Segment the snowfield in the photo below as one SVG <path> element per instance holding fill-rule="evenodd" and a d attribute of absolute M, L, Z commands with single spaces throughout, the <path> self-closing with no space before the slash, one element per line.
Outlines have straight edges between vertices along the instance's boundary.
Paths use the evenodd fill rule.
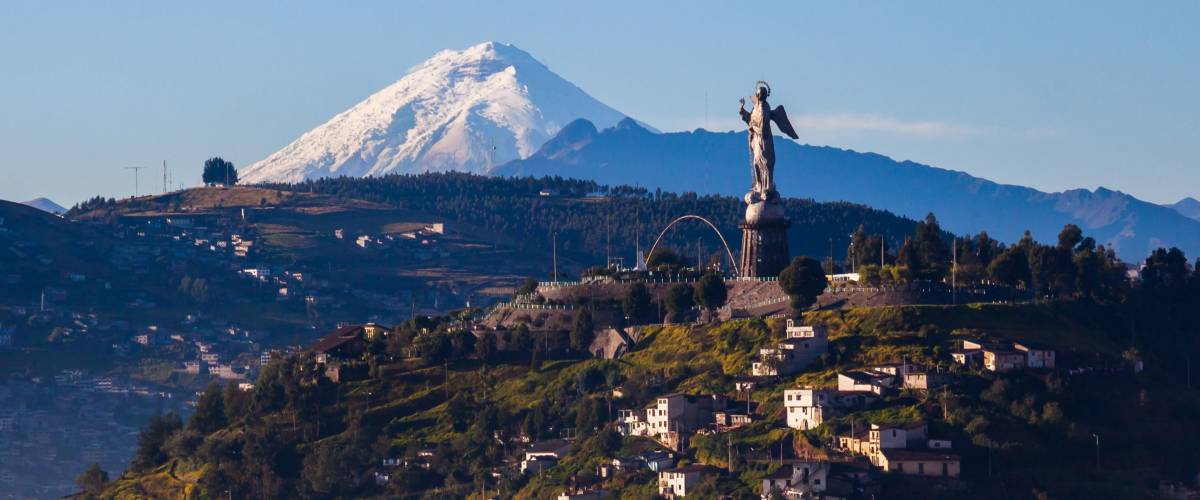
<path fill-rule="evenodd" d="M 244 183 L 291 182 L 330 176 L 375 176 L 383 174 L 457 170 L 485 174 L 509 160 L 528 157 L 569 122 L 583 117 L 604 128 L 615 124 L 626 116 L 593 98 L 578 87 L 555 74 L 529 54 L 512 45 L 486 42 L 461 51 L 445 50 L 412 69 L 406 76 L 314 129 L 272 155 L 243 169 L 240 176 Z"/>

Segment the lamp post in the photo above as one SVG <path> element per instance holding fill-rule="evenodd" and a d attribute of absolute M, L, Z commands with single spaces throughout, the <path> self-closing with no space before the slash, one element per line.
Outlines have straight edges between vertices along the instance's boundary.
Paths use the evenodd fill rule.
<path fill-rule="evenodd" d="M 1100 470 L 1100 439 L 1097 433 L 1091 433 L 1095 441 L 1096 468 L 1097 472 L 1101 471 Z"/>

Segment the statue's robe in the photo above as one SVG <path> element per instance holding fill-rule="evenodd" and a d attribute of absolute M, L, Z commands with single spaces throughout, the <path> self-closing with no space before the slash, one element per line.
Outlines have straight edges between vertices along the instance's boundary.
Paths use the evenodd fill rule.
<path fill-rule="evenodd" d="M 767 199 L 775 189 L 773 178 L 775 159 L 771 121 L 774 120 L 782 132 L 794 139 L 799 138 L 790 123 L 782 106 L 771 110 L 766 100 L 756 98 L 752 111 L 747 112 L 743 107 L 740 111 L 741 119 L 749 125 L 748 144 L 751 152 L 752 172 L 752 192 L 760 193 L 763 199 Z"/>

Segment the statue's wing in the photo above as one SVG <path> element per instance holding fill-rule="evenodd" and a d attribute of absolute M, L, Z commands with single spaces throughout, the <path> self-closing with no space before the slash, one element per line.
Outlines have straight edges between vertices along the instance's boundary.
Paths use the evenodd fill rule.
<path fill-rule="evenodd" d="M 771 112 L 771 118 L 777 125 L 780 131 L 792 139 L 798 139 L 798 136 L 788 118 L 785 111 L 784 107 L 781 105 L 774 108 Z"/>

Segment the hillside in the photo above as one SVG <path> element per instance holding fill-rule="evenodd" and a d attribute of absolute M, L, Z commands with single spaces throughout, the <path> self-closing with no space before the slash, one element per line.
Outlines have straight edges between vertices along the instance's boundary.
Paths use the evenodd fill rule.
<path fill-rule="evenodd" d="M 1127 260 L 1138 259 L 1157 247 L 1177 246 L 1191 255 L 1200 254 L 1200 221 L 1192 220 L 1169 208 L 1145 202 L 1123 193 L 1103 188 L 1047 193 L 1020 186 L 1000 184 L 959 172 L 890 158 L 878 154 L 807 145 L 780 138 L 777 142 L 776 182 L 782 195 L 825 201 L 850 201 L 915 219 L 933 211 L 948 230 L 962 234 L 983 231 L 1004 242 L 1015 242 L 1028 230 L 1040 241 L 1050 241 L 1066 223 L 1075 223 L 1102 243 L 1111 245 Z M 622 183 L 679 192 L 742 196 L 748 187 L 745 136 L 742 132 L 711 132 L 700 129 L 691 132 L 653 133 L 629 119 L 604 130 L 582 119 L 567 126 L 534 155 L 497 167 L 495 175 L 564 176 L 611 184 Z"/>
<path fill-rule="evenodd" d="M 620 361 L 564 359 L 561 352 L 533 369 L 521 353 L 500 352 L 484 361 L 469 353 L 450 353 L 444 372 L 441 359 L 372 357 L 372 374 L 364 380 L 335 384 L 316 376 L 304 359 L 279 364 L 242 399 L 227 396 L 224 404 L 246 409 L 205 432 L 195 430 L 211 424 L 194 418 L 183 429 L 194 447 L 165 449 L 163 457 L 124 474 L 105 489 L 102 498 L 117 498 L 135 491 L 179 492 L 188 487 L 202 497 L 229 491 L 240 496 L 356 497 L 379 498 L 422 494 L 477 498 L 479 489 L 497 491 L 504 498 L 547 498 L 570 486 L 600 486 L 621 491 L 623 498 L 650 498 L 658 479 L 650 473 L 623 474 L 607 480 L 595 476 L 597 465 L 656 445 L 641 438 L 620 438 L 606 424 L 613 416 L 608 409 L 641 409 L 658 395 L 672 392 L 725 394 L 737 398 L 733 376 L 747 370 L 753 354 L 782 328 L 775 321 L 741 320 L 726 323 L 645 328 L 636 349 Z M 721 474 L 714 487 L 736 498 L 757 498 L 760 478 L 778 469 L 775 462 L 821 446 L 835 433 L 846 433 L 853 423 L 926 421 L 963 456 L 963 485 L 950 490 L 885 474 L 880 483 L 887 498 L 1031 498 L 1035 496 L 1140 498 L 1156 487 L 1158 479 L 1179 479 L 1200 456 L 1187 444 L 1200 438 L 1190 422 L 1200 414 L 1200 397 L 1171 384 L 1155 369 L 1136 376 L 1120 366 L 1124 317 L 1112 308 L 1066 303 L 1055 305 L 862 308 L 813 314 L 807 321 L 829 327 L 832 354 L 802 374 L 758 386 L 750 397 L 758 406 L 752 424 L 715 435 L 695 435 L 681 456 L 725 469 L 728 448 L 736 452 L 735 474 Z M 953 369 L 954 386 L 946 394 L 903 392 L 805 433 L 782 427 L 782 390 L 800 384 L 827 386 L 838 370 L 904 360 L 954 366 L 948 357 L 961 338 L 987 333 L 999 339 L 1036 342 L 1061 351 L 1063 371 L 998 375 Z M 556 437 L 567 428 L 575 428 L 579 440 L 553 469 L 533 476 L 505 476 L 504 464 L 521 457 L 521 435 L 542 439 Z M 410 340 L 415 325 L 405 325 L 387 341 L 389 353 Z M 1092 433 L 1103 436 L 1103 474 L 1093 469 Z M 378 466 L 388 456 L 423 465 L 390 469 Z M 1112 392 L 1139 395 L 1140 404 L 1112 404 Z M 365 479 L 377 472 L 387 475 L 386 485 Z M 607 399 L 613 386 L 621 386 L 622 397 Z M 293 404 L 282 396 L 288 391 L 300 391 Z"/>
<path fill-rule="evenodd" d="M 455 172 L 418 175 L 394 175 L 372 178 L 329 178 L 295 184 L 265 184 L 265 188 L 367 200 L 417 212 L 430 214 L 492 230 L 510 239 L 525 251 L 548 256 L 556 239 L 559 253 L 587 266 L 604 265 L 607 256 L 623 258 L 626 266 L 633 267 L 636 248 L 648 251 L 656 236 L 675 218 L 692 213 L 712 221 L 735 252 L 742 236 L 736 224 L 744 218 L 745 207 L 740 198 L 649 190 L 622 184 L 602 186 L 593 182 L 557 177 L 487 177 Z M 882 210 L 844 202 L 819 203 L 808 199 L 784 198 L 784 209 L 793 222 L 788 234 L 791 252 L 796 255 L 828 256 L 832 239 L 835 256 L 844 257 L 849 236 L 861 223 L 869 233 L 885 235 L 888 248 L 898 248 L 905 235 L 912 234 L 917 222 Z M 698 241 L 705 261 L 726 255 L 713 231 L 699 222 L 680 223 L 663 235 L 663 244 L 694 257 Z M 548 266 L 537 276 L 548 277 Z M 580 269 L 568 270 L 575 277 Z"/>

